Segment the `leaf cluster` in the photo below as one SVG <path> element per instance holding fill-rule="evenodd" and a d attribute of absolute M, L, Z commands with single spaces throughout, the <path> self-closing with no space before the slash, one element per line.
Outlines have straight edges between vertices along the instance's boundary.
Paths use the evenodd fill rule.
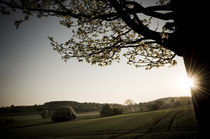
<path fill-rule="evenodd" d="M 138 12 L 142 12 L 146 14 L 160 17 L 168 19 L 168 16 L 163 14 L 152 11 L 155 7 L 144 8 L 137 3 L 133 1 L 119 0 L 121 1 L 99 0 L 23 0 L 19 0 L 15 1 L 11 0 L 8 1 L 0 0 L 0 10 L 2 14 L 10 14 L 11 11 L 21 10 L 25 18 L 15 21 L 17 29 L 21 23 L 28 20 L 30 16 L 34 16 L 34 14 L 39 18 L 50 16 L 54 16 L 58 17 L 60 21 L 60 25 L 67 27 L 72 33 L 72 37 L 65 42 L 59 44 L 53 36 L 48 37 L 53 48 L 56 51 L 61 55 L 63 60 L 66 61 L 72 58 L 77 58 L 79 62 L 85 61 L 91 64 L 95 64 L 102 66 L 111 65 L 114 61 L 119 62 L 122 56 L 127 57 L 127 64 L 134 65 L 137 67 L 144 67 L 147 69 L 163 66 L 167 64 L 174 66 L 176 62 L 173 58 L 175 57 L 175 53 L 170 50 L 165 48 L 161 40 L 155 40 L 144 35 L 147 30 L 151 32 L 152 36 L 153 34 L 157 36 L 158 33 L 154 33 L 149 29 L 141 31 L 145 33 L 139 33 L 138 27 L 148 28 L 152 23 L 152 16 L 146 17 L 140 20 L 139 17 Z M 167 24 L 160 34 L 160 39 L 165 40 L 171 39 L 170 38 L 168 29 L 173 32 L 174 27 L 170 24 Z M 167 0 L 160 0 L 159 3 L 161 9 L 165 8 L 164 4 Z M 120 8 L 116 7 L 116 4 L 119 4 Z M 124 19 L 130 20 L 128 22 Z"/>

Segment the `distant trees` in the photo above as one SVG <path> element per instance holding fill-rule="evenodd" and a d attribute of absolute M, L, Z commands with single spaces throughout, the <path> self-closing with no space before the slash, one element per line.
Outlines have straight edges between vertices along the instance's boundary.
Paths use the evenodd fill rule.
<path fill-rule="evenodd" d="M 160 108 L 164 105 L 163 101 L 159 100 L 158 100 L 153 103 L 149 104 L 148 109 L 150 111 L 154 111 L 155 110 L 162 109 Z"/>
<path fill-rule="evenodd" d="M 107 116 L 113 115 L 113 111 L 110 105 L 108 104 L 104 105 L 101 109 L 100 114 L 102 117 Z"/>
<path fill-rule="evenodd" d="M 125 99 L 125 105 L 128 105 L 126 106 L 127 112 L 132 112 L 140 110 L 139 109 L 139 108 L 135 106 L 137 106 L 135 102 L 131 99 L 127 99 L 126 101 Z"/>
<path fill-rule="evenodd" d="M 43 119 L 47 119 L 51 117 L 51 112 L 48 110 L 44 110 L 42 111 L 41 111 L 40 115 L 42 118 Z"/>
<path fill-rule="evenodd" d="M 127 99 L 126 101 L 125 99 L 125 104 L 128 105 L 132 105 L 136 103 L 131 99 Z"/>
<path fill-rule="evenodd" d="M 152 111 L 162 109 L 166 109 L 175 107 L 180 106 L 187 105 L 191 105 L 192 103 L 191 98 L 189 97 L 171 97 L 167 98 L 164 98 L 148 102 L 142 103 L 137 104 L 139 105 L 139 111 Z"/>
<path fill-rule="evenodd" d="M 86 103 L 88 102 L 82 103 L 74 101 L 51 101 L 53 102 L 48 102 L 43 105 L 45 108 L 51 111 L 52 111 L 62 106 L 69 107 L 75 108 L 73 109 L 77 112 L 84 112 L 95 111 L 99 111 L 103 105 L 104 104 L 94 103 Z"/>
<path fill-rule="evenodd" d="M 103 106 L 106 104 L 94 103 L 86 103 L 88 102 L 83 103 L 72 101 L 54 101 L 52 102 L 48 102 L 42 105 L 21 106 L 12 106 L 14 105 L 8 106 L 0 107 L 0 114 L 3 115 L 10 115 L 11 113 L 15 113 L 39 114 L 41 115 L 42 112 L 46 117 L 47 113 L 45 110 L 48 110 L 49 114 L 57 109 L 61 107 L 72 107 L 75 111 L 79 113 L 82 112 L 101 111 Z M 141 112 L 160 109 L 165 109 L 183 105 L 188 105 L 192 104 L 191 97 L 174 97 L 172 98 L 164 98 L 153 101 L 136 104 L 130 103 L 126 103 L 129 104 L 133 104 L 131 105 L 111 104 L 109 104 L 112 109 L 116 112 L 115 108 L 120 109 L 124 112 L 128 113 L 130 112 L 134 112 L 141 111 Z M 161 101 L 163 102 L 161 106 L 161 104 L 157 104 L 160 106 L 155 105 L 156 101 Z"/>
<path fill-rule="evenodd" d="M 119 115 L 123 113 L 123 110 L 120 108 L 113 108 L 113 115 Z"/>
<path fill-rule="evenodd" d="M 56 109 L 53 113 L 51 119 L 53 120 L 51 121 L 57 122 L 61 122 L 74 120 L 76 117 L 76 113 L 73 108 L 69 107 L 63 107 Z"/>
<path fill-rule="evenodd" d="M 117 115 L 122 114 L 123 110 L 120 108 L 112 108 L 109 104 L 105 104 L 101 109 L 100 114 L 101 117 L 108 116 Z"/>

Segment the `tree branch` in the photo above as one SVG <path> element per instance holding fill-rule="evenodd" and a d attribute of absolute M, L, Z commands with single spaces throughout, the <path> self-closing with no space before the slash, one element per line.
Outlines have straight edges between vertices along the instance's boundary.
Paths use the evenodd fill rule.
<path fill-rule="evenodd" d="M 169 6 L 165 5 L 161 6 L 153 6 L 147 7 L 145 8 L 138 3 L 133 1 L 128 1 L 123 5 L 133 5 L 133 8 L 131 9 L 127 9 L 128 12 L 138 13 L 142 13 L 146 15 L 150 16 L 164 20 L 168 20 L 173 19 L 174 16 L 172 12 L 167 13 L 163 13 L 155 12 L 156 11 L 167 11 L 165 10 L 169 11 L 170 10 Z"/>
<path fill-rule="evenodd" d="M 138 24 L 133 20 L 131 18 L 125 10 L 123 10 L 122 6 L 115 0 L 109 0 L 110 3 L 115 9 L 118 13 L 119 15 L 126 24 L 132 29 L 136 32 L 140 34 L 146 38 L 148 39 L 152 39 L 158 41 L 162 40 L 161 35 L 160 33 L 156 32 L 151 30 L 140 22 L 138 22 Z"/>
<path fill-rule="evenodd" d="M 50 9 L 46 9 L 34 7 L 33 8 L 31 7 L 26 6 L 26 7 L 23 6 L 16 3 L 13 3 L 4 1 L 0 1 L 0 4 L 3 4 L 9 6 L 10 8 L 14 8 L 22 10 L 32 11 L 37 12 L 52 13 L 65 16 L 69 14 L 68 13 L 63 11 L 56 10 Z M 72 16 L 74 16 L 73 14 Z"/>

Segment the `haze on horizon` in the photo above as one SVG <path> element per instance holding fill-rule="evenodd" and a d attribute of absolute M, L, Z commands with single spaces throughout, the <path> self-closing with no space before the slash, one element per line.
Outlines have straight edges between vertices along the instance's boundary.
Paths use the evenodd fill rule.
<path fill-rule="evenodd" d="M 190 96 L 190 91 L 189 87 L 184 86 L 183 82 L 187 77 L 182 57 L 176 57 L 178 62 L 177 66 L 170 68 L 167 66 L 157 69 L 156 68 L 147 71 L 142 68 L 136 68 L 133 66 L 127 65 L 125 60 L 122 59 L 120 63 L 114 63 L 110 66 L 104 67 L 99 67 L 95 65 L 90 65 L 86 63 L 80 63 L 75 60 L 70 60 L 66 63 L 62 61 L 60 55 L 52 49 L 47 36 L 53 36 L 61 42 L 67 40 L 71 36 L 70 31 L 64 27 L 60 26 L 58 22 L 55 18 L 45 18 L 40 20 L 35 18 L 22 24 L 18 30 L 14 26 L 13 21 L 18 18 L 14 16 L 4 16 L 0 15 L 1 20 L 0 25 L 1 38 L 0 39 L 0 106 L 21 105 L 25 105 L 42 104 L 49 101 L 68 100 L 83 102 L 114 103 L 118 103 L 123 104 L 127 98 L 133 99 L 136 103 L 148 101 L 163 97 L 182 96 Z"/>

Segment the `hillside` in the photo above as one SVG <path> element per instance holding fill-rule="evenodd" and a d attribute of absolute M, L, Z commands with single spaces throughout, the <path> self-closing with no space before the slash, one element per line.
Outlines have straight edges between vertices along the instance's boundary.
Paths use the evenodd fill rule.
<path fill-rule="evenodd" d="M 78 138 L 138 138 L 178 138 L 196 138 L 198 134 L 197 130 L 197 126 L 193 112 L 192 107 L 188 105 L 165 110 L 161 110 L 148 112 L 140 112 L 107 117 L 100 118 L 95 117 L 88 119 L 82 118 L 75 121 L 64 122 L 60 123 L 49 123 L 49 121 L 44 124 L 32 125 L 31 126 L 15 127 L 7 129 L 2 128 L 0 134 L 1 137 L 16 138 Z"/>
<path fill-rule="evenodd" d="M 3 115 L 15 115 L 24 113 L 25 114 L 37 114 L 41 112 L 39 111 L 46 110 L 52 111 L 55 110 L 57 108 L 62 106 L 73 107 L 74 110 L 78 113 L 84 112 L 99 111 L 104 104 L 99 103 L 87 102 L 81 103 L 83 102 L 69 101 L 50 101 L 52 102 L 47 102 L 42 105 L 22 106 L 16 106 L 12 105 L 9 107 L 1 107 L 0 110 L 0 116 Z M 115 104 L 109 104 L 114 108 L 120 108 L 125 112 L 143 112 L 161 109 L 165 109 L 172 108 L 177 106 L 190 105 L 191 103 L 191 97 L 169 97 L 167 98 L 163 98 L 147 102 L 129 105 Z"/>

